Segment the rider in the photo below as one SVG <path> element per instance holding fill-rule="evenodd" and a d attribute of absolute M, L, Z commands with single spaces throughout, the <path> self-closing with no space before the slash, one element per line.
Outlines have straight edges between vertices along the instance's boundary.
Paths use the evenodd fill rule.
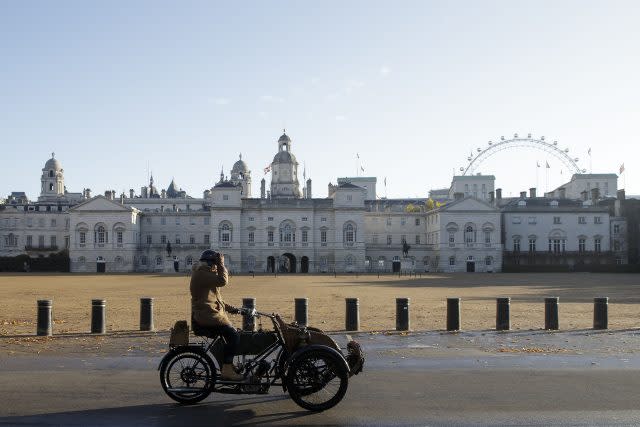
<path fill-rule="evenodd" d="M 232 381 L 242 381 L 244 377 L 236 372 L 233 366 L 233 358 L 241 337 L 228 318 L 227 313 L 238 314 L 240 310 L 224 302 L 219 288 L 228 285 L 228 274 L 224 262 L 224 255 L 213 250 L 205 250 L 200 257 L 200 262 L 193 266 L 190 287 L 193 321 L 217 334 L 223 336 L 226 342 L 223 351 L 224 356 L 221 374 L 222 379 Z"/>

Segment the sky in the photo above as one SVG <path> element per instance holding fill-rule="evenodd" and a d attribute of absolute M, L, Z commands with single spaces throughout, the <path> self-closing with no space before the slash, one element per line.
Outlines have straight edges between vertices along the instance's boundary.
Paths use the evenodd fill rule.
<path fill-rule="evenodd" d="M 513 138 L 514 133 L 555 140 L 590 173 L 618 173 L 624 164 L 618 187 L 640 195 L 640 152 L 637 135 L 640 122 L 640 1 L 330 1 L 318 2 L 110 1 L 0 1 L 0 134 L 1 160 L 0 197 L 22 190 L 33 200 L 39 195 L 41 170 L 53 151 L 64 167 L 66 188 L 73 193 L 90 187 L 94 194 L 135 189 L 137 195 L 152 171 L 157 188 L 166 188 L 172 179 L 191 196 L 198 197 L 218 181 L 221 169 L 227 175 L 240 154 L 252 171 L 254 197 L 259 195 L 259 183 L 275 154 L 278 138 L 285 128 L 301 168 L 313 182 L 313 197 L 327 197 L 327 184 L 345 176 L 376 176 L 379 197 L 427 197 L 429 189 L 449 187 L 453 174 L 469 164 L 468 154 L 488 147 L 488 141 Z M 476 171 L 494 176 L 505 197 L 533 187 L 548 191 L 569 180 L 570 174 L 557 158 L 538 149 L 514 147 L 497 153 L 479 165 Z"/>

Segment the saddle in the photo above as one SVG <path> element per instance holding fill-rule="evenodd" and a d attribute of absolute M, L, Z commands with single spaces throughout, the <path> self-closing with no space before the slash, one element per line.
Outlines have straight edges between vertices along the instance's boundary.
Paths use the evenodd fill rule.
<path fill-rule="evenodd" d="M 213 328 L 201 325 L 196 322 L 194 317 L 192 313 L 191 318 L 191 327 L 192 331 L 195 336 L 202 336 L 214 339 L 220 336 L 220 334 L 216 332 Z"/>

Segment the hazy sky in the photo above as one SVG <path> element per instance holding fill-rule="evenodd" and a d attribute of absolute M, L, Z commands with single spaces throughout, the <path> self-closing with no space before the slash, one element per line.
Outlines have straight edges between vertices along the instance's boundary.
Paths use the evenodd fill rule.
<path fill-rule="evenodd" d="M 65 182 L 69 191 L 141 190 L 151 168 L 157 187 L 166 188 L 172 179 L 195 198 L 217 181 L 222 166 L 227 174 L 240 152 L 252 171 L 255 197 L 264 168 L 272 161 L 283 126 L 293 141 L 293 153 L 312 179 L 315 197 L 326 197 L 328 183 L 339 177 L 356 175 L 360 162 L 366 176 L 378 176 L 378 193 L 392 197 L 426 197 L 429 189 L 449 186 L 453 170 L 465 165 L 470 152 L 516 132 L 555 140 L 590 171 L 587 149 L 591 147 L 593 172 L 618 173 L 622 162 L 626 169 L 618 184 L 630 194 L 640 194 L 640 150 L 637 143 L 640 121 L 640 1 L 339 1 L 308 2 L 18 1 L 0 1 L 0 142 L 2 149 L 0 198 L 12 191 L 26 191 L 31 198 L 38 197 L 41 169 L 53 150 L 65 169 Z M 555 157 L 533 149 L 511 149 L 492 156 L 477 170 L 495 175 L 506 196 L 536 185 L 536 162 L 550 164 L 548 187 L 555 187 L 570 177 Z M 546 190 L 545 169 L 541 167 L 537 186 Z"/>

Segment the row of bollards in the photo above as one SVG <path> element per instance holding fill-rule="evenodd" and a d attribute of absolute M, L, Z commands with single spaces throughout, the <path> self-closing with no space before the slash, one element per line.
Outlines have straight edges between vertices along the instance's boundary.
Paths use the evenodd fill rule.
<path fill-rule="evenodd" d="M 52 312 L 53 304 L 52 300 L 37 300 L 37 330 L 36 332 L 38 336 L 51 336 L 53 333 L 53 319 Z M 106 334 L 106 300 L 102 299 L 93 299 L 91 307 L 91 326 L 90 330 L 92 334 Z M 145 297 L 140 299 L 140 331 L 154 331 L 153 312 L 153 298 Z"/>
<path fill-rule="evenodd" d="M 53 321 L 52 312 L 52 300 L 37 300 L 37 335 L 44 336 L 52 335 L 52 325 Z M 106 299 L 93 299 L 91 314 L 91 334 L 106 334 Z M 496 331 L 507 331 L 511 329 L 510 310 L 510 297 L 498 297 L 496 301 Z M 345 298 L 345 331 L 360 331 L 359 298 Z M 461 329 L 461 298 L 447 298 L 446 331 L 457 331 Z M 559 330 L 559 297 L 549 297 L 544 299 L 545 305 L 545 330 Z M 410 331 L 410 298 L 396 298 L 396 331 Z M 593 329 L 608 329 L 608 297 L 594 298 L 594 312 Z M 146 297 L 140 299 L 140 331 L 154 331 L 153 312 L 153 298 Z M 308 322 L 308 298 L 295 298 L 295 320 L 298 324 L 306 326 Z M 251 316 L 243 315 L 242 329 L 246 331 L 256 331 L 255 319 Z M 256 298 L 243 298 L 242 303 L 243 307 L 255 309 L 256 305 Z"/>

